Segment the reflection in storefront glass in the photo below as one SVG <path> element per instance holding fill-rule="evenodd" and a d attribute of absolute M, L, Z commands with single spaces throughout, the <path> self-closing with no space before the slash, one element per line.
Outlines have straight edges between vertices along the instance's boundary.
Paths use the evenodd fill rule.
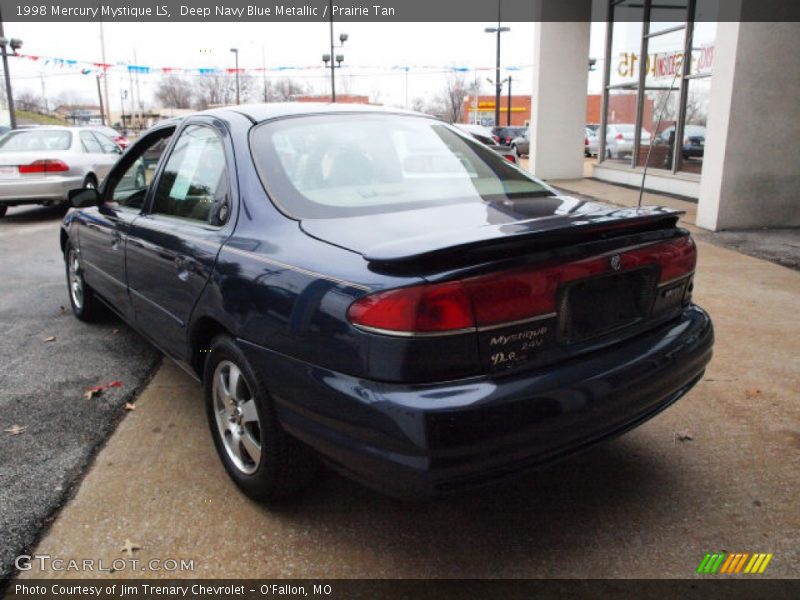
<path fill-rule="evenodd" d="M 710 78 L 689 79 L 686 102 L 685 123 L 683 135 L 681 142 L 681 153 L 679 159 L 679 170 L 701 174 L 703 165 L 710 85 Z"/>

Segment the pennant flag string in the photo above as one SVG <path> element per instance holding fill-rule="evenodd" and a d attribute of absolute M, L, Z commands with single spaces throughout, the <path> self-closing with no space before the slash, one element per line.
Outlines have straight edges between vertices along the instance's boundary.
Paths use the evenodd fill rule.
<path fill-rule="evenodd" d="M 38 63 L 44 66 L 54 68 L 72 68 L 81 66 L 80 73 L 85 74 L 90 74 L 97 71 L 122 70 L 132 74 L 198 74 L 202 75 L 223 74 L 236 74 L 295 71 L 317 71 L 326 69 L 325 65 L 280 65 L 268 67 L 240 68 L 196 67 L 191 68 L 173 67 L 156 67 L 120 62 L 115 64 L 39 55 L 17 53 L 9 56 Z M 476 71 L 492 71 L 495 67 L 474 67 L 454 65 L 441 65 L 414 64 L 389 66 L 379 65 L 344 65 L 350 70 L 401 71 L 407 73 L 414 72 L 418 73 L 431 71 L 465 73 Z M 503 67 L 504 71 L 521 71 L 532 67 L 532 65 L 515 65 Z"/>

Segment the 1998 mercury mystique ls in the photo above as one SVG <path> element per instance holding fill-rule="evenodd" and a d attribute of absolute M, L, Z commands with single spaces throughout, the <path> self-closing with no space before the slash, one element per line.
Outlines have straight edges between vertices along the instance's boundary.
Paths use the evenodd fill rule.
<path fill-rule="evenodd" d="M 61 232 L 72 309 L 79 319 L 93 319 L 102 301 L 203 383 L 210 429 L 229 476 L 252 498 L 266 500 L 290 494 L 308 482 L 320 457 L 347 475 L 389 494 L 410 495 L 438 493 L 489 482 L 564 456 L 639 425 L 681 397 L 699 380 L 712 354 L 713 332 L 709 316 L 690 301 L 697 249 L 687 231 L 677 226 L 679 212 L 661 208 L 624 209 L 563 196 L 448 124 L 420 114 L 365 107 L 297 104 L 244 106 L 213 110 L 155 126 L 127 151 L 99 188 L 75 193 Z"/>

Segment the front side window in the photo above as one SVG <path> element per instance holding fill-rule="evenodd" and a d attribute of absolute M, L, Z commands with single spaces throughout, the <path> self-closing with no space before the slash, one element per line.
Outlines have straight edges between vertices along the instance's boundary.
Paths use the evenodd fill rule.
<path fill-rule="evenodd" d="M 539 197 L 552 194 L 545 185 L 509 163 L 497 153 L 448 125 L 433 119 L 396 115 L 353 114 L 312 116 L 274 121 L 257 126 L 251 134 L 251 152 L 261 179 L 271 197 L 285 213 L 297 218 L 336 218 L 473 202 L 488 203 Z"/>
<path fill-rule="evenodd" d="M 216 132 L 206 126 L 190 125 L 182 132 L 175 145 L 157 184 L 152 212 L 197 221 L 208 222 L 213 205 L 224 197 L 227 191 L 226 162 L 222 140 Z"/>
<path fill-rule="evenodd" d="M 161 156 L 168 144 L 170 137 L 169 133 L 165 132 L 165 136 L 155 140 L 150 146 L 136 150 L 141 154 L 125 171 L 111 189 L 110 201 L 118 206 L 140 210 L 143 206 L 149 187 L 153 180 L 157 165 Z"/>

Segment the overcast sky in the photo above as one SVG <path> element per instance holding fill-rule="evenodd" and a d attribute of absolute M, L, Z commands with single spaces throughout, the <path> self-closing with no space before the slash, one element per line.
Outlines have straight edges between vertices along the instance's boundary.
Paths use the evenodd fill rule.
<path fill-rule="evenodd" d="M 434 65 L 476 68 L 495 66 L 495 37 L 483 31 L 490 23 L 342 23 L 335 24 L 336 37 L 345 31 L 350 37 L 341 51 L 350 67 L 337 71 L 337 91 L 369 95 L 376 102 L 403 106 L 406 98 L 405 77 L 402 72 L 387 70 L 396 65 L 412 65 L 408 81 L 408 98 L 430 98 L 442 88 L 446 74 L 414 72 L 413 65 Z M 105 23 L 106 63 L 134 63 L 134 51 L 139 65 L 184 68 L 234 66 L 230 47 L 239 47 L 241 68 L 262 67 L 262 47 L 267 66 L 321 66 L 321 54 L 329 51 L 329 25 L 325 22 L 315 23 Z M 100 27 L 99 23 L 27 23 L 11 22 L 6 24 L 6 36 L 21 38 L 24 43 L 21 53 L 101 62 Z M 62 91 L 69 90 L 89 101 L 97 103 L 95 77 L 80 74 L 80 68 L 60 68 L 22 59 L 11 59 L 11 71 L 16 91 L 30 90 L 41 94 L 43 77 L 47 96 L 52 102 Z M 532 23 L 511 23 L 511 32 L 503 34 L 502 61 L 504 66 L 524 67 L 523 71 L 503 72 L 501 76 L 513 75 L 513 93 L 530 94 L 534 27 Z M 329 93 L 329 74 L 321 69 L 313 71 L 272 73 L 271 78 L 290 76 L 300 78 L 317 93 Z M 119 110 L 121 88 L 129 89 L 129 77 L 124 69 L 109 70 L 109 93 L 113 111 Z M 150 74 L 139 77 L 142 98 L 148 103 L 160 74 Z M 592 27 L 592 56 L 602 57 L 604 23 Z M 492 93 L 492 86 L 484 80 L 495 75 L 491 71 L 476 73 L 483 84 L 483 93 Z M 594 73 L 589 87 L 599 89 L 599 77 Z M 465 75 L 471 80 L 475 72 Z"/>

